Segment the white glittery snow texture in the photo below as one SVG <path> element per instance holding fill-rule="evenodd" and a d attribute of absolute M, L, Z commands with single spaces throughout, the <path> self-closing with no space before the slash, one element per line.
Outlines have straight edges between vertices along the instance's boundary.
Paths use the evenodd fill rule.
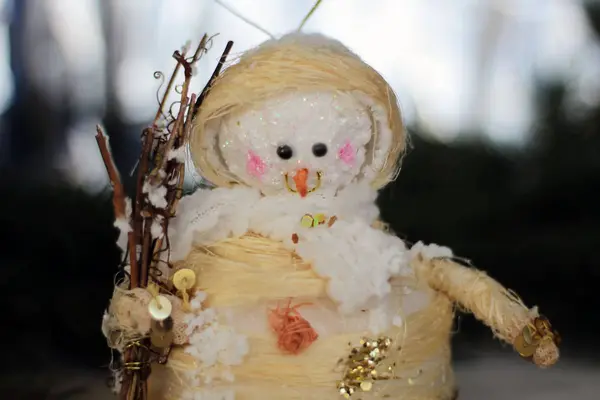
<path fill-rule="evenodd" d="M 151 236 L 154 238 L 162 238 L 164 235 L 164 230 L 162 225 L 163 223 L 163 216 L 159 215 L 157 215 L 155 219 L 153 221 L 151 227 Z"/>
<path fill-rule="evenodd" d="M 168 204 L 166 199 L 167 189 L 164 185 L 160 184 L 156 185 L 152 185 L 148 180 L 143 185 L 142 192 L 148 195 L 148 200 L 154 207 L 162 209 L 166 208 Z"/>
<path fill-rule="evenodd" d="M 199 361 L 199 370 L 190 371 L 188 378 L 193 387 L 209 384 L 214 380 L 218 380 L 230 382 L 234 381 L 234 376 L 229 366 L 241 364 L 249 349 L 246 336 L 236 333 L 233 328 L 220 324 L 217 320 L 217 315 L 213 309 L 202 309 L 202 303 L 206 297 L 205 293 L 201 292 L 194 296 L 190 303 L 192 311 L 184 316 L 184 321 L 187 325 L 186 334 L 190 340 L 184 351 Z"/>
<path fill-rule="evenodd" d="M 180 163 L 185 163 L 186 157 L 186 147 L 184 146 L 177 147 L 179 148 L 169 150 L 167 153 L 167 159 L 170 160 L 174 160 Z"/>
<path fill-rule="evenodd" d="M 330 92 L 302 93 L 292 92 L 276 98 L 270 99 L 256 108 L 228 116 L 222 122 L 219 135 L 220 150 L 230 171 L 245 183 L 261 189 L 264 193 L 269 194 L 285 191 L 284 174 L 289 174 L 292 178 L 298 169 L 308 168 L 311 181 L 308 183 L 314 187 L 317 170 L 322 172 L 323 187 L 335 190 L 348 184 L 357 177 L 365 160 L 366 146 L 372 135 L 371 121 L 367 107 L 350 94 Z M 278 146 L 290 146 L 292 151 L 290 159 L 282 159 L 277 152 Z M 324 144 L 327 149 L 326 155 L 318 156 L 313 153 L 314 144 Z M 339 157 L 340 151 L 344 147 L 354 152 L 352 157 Z"/>
<path fill-rule="evenodd" d="M 132 212 L 132 208 L 131 199 L 127 198 L 125 200 L 125 216 L 121 218 L 117 218 L 113 225 L 119 229 L 119 236 L 117 240 L 117 244 L 123 253 L 127 252 L 128 237 L 128 233 L 133 231 L 130 223 Z"/>

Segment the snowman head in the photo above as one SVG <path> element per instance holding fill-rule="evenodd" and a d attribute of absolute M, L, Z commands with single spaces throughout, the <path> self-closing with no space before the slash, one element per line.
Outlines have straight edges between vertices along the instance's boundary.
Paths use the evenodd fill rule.
<path fill-rule="evenodd" d="M 365 180 L 378 189 L 393 178 L 405 144 L 405 134 L 395 96 L 383 78 L 340 43 L 319 35 L 290 34 L 280 39 L 267 42 L 243 55 L 238 62 L 225 70 L 212 86 L 196 118 L 191 143 L 191 154 L 203 176 L 218 186 L 241 184 L 258 188 L 266 195 L 293 193 L 303 197 L 315 192 L 334 194 L 349 183 Z"/>

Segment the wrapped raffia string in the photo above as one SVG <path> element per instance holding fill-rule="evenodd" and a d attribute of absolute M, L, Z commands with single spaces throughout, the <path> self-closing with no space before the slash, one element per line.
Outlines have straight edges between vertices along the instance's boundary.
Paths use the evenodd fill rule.
<path fill-rule="evenodd" d="M 548 367 L 556 363 L 559 357 L 560 336 L 553 331 L 548 320 L 538 314 L 537 308 L 528 309 L 518 296 L 504 287 L 481 270 L 464 266 L 449 258 L 438 258 L 428 259 L 419 254 L 413 261 L 413 266 L 419 278 L 436 290 L 443 293 L 492 329 L 496 337 L 512 345 L 521 356 L 532 361 L 540 367 Z"/>
<path fill-rule="evenodd" d="M 277 241 L 249 233 L 239 238 L 229 238 L 207 246 L 196 246 L 189 255 L 177 265 L 194 270 L 196 274 L 196 287 L 207 294 L 206 305 L 222 311 L 223 321 L 248 337 L 250 353 L 241 365 L 232 366 L 231 370 L 235 377 L 236 399 L 245 400 L 268 398 L 321 400 L 339 398 L 338 384 L 346 379 L 343 365 L 337 365 L 338 360 L 348 354 L 365 333 L 367 314 L 348 320 L 339 314 L 326 293 L 326 281 L 315 274 L 310 265 Z M 450 400 L 454 392 L 453 379 L 449 361 L 450 352 L 449 341 L 453 312 L 451 301 L 444 295 L 437 295 L 428 291 L 432 296 L 431 303 L 423 309 L 403 316 L 404 322 L 401 327 L 393 327 L 376 337 L 392 338 L 393 345 L 386 354 L 386 358 L 378 364 L 379 380 L 370 380 L 372 386 L 368 392 L 358 388 L 351 398 L 367 400 L 404 392 L 406 400 L 420 400 L 432 398 Z M 200 390 L 201 386 L 191 386 L 189 378 L 204 379 L 196 371 L 198 362 L 183 349 L 175 346 L 167 364 L 156 368 L 151 379 L 152 393 L 156 398 L 174 400 L 182 398 L 181 393 L 190 390 Z M 280 348 L 272 329 L 280 325 L 269 323 L 269 317 L 285 315 L 294 308 L 320 335 L 302 351 L 295 354 Z M 403 288 L 410 287 L 417 291 L 416 282 L 392 280 L 392 293 L 394 308 L 403 304 Z M 290 297 L 298 300 L 298 304 L 288 303 Z M 395 363 L 392 376 L 387 369 Z M 266 329 L 259 328 L 264 319 Z M 368 382 L 363 387 L 370 388 Z"/>
<path fill-rule="evenodd" d="M 183 155 L 189 139 L 194 112 L 201 104 L 194 94 L 189 95 L 189 87 L 193 72 L 193 66 L 207 50 L 208 36 L 204 35 L 194 53 L 188 57 L 188 47 L 173 53 L 173 57 L 177 62 L 163 95 L 151 126 L 142 132 L 142 149 L 138 165 L 137 184 L 131 212 L 128 214 L 128 202 L 109 148 L 106 136 L 98 126 L 96 138 L 113 188 L 113 201 L 115 216 L 120 229 L 127 232 L 126 259 L 122 262 L 129 270 L 125 288 L 116 288 L 116 293 L 126 289 L 130 291 L 154 287 L 149 307 L 149 314 L 170 312 L 170 300 L 159 293 L 171 293 L 171 286 L 163 272 L 163 264 L 170 268 L 169 255 L 168 226 L 169 219 L 174 216 L 176 207 L 183 191 L 185 167 Z M 120 398 L 124 400 L 143 400 L 148 398 L 147 380 L 150 374 L 150 367 L 153 362 L 166 363 L 172 343 L 172 335 L 169 331 L 174 324 L 169 315 L 152 321 L 151 337 L 136 337 L 118 347 L 122 352 L 122 377 Z M 167 101 L 174 87 L 179 98 L 165 113 Z M 176 77 L 183 68 L 184 80 L 182 86 L 175 86 Z M 174 105 L 180 106 L 175 116 L 172 111 Z M 158 72 L 154 77 L 163 78 L 162 73 Z M 121 332 L 122 337 L 128 337 Z"/>

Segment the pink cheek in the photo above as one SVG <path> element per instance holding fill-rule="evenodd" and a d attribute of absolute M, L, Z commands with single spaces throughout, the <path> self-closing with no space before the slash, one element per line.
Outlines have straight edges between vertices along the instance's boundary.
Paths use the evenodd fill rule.
<path fill-rule="evenodd" d="M 354 148 L 350 142 L 351 141 L 346 141 L 344 145 L 338 150 L 338 158 L 348 165 L 353 165 L 355 160 L 355 155 L 356 153 Z"/>
<path fill-rule="evenodd" d="M 259 156 L 250 149 L 247 154 L 247 158 L 246 169 L 248 174 L 257 178 L 261 179 L 263 175 L 267 172 L 268 167 L 266 163 L 262 160 L 260 156 Z"/>

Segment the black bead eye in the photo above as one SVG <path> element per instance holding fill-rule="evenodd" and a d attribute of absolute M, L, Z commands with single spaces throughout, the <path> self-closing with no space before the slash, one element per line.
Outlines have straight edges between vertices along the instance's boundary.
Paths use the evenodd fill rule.
<path fill-rule="evenodd" d="M 293 156 L 293 152 L 292 148 L 288 145 L 282 145 L 277 148 L 277 154 L 281 159 L 285 160 L 289 160 Z"/>
<path fill-rule="evenodd" d="M 322 143 L 317 143 L 312 146 L 312 151 L 315 157 L 322 157 L 326 155 L 328 150 L 326 144 Z"/>

